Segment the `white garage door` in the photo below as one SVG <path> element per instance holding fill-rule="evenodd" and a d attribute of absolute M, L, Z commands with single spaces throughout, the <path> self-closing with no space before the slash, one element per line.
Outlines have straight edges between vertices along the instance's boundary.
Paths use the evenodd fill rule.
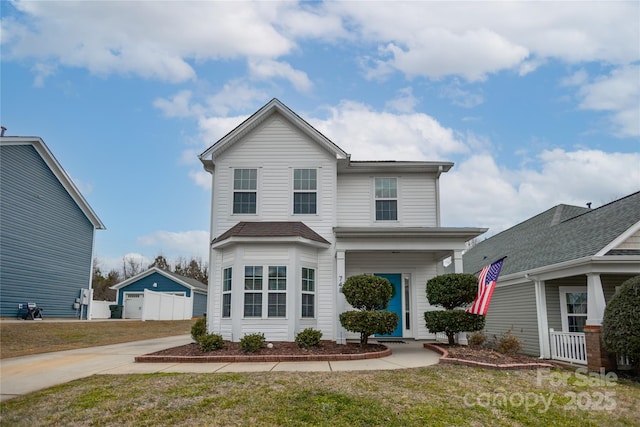
<path fill-rule="evenodd" d="M 124 297 L 124 318 L 131 319 L 142 319 L 142 311 L 144 299 L 144 293 L 126 293 Z"/>

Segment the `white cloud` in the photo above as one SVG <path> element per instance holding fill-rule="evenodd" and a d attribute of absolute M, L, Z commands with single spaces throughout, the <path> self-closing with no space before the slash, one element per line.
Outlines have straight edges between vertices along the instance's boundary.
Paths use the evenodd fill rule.
<path fill-rule="evenodd" d="M 181 232 L 162 231 L 162 230 L 142 236 L 137 239 L 137 244 L 152 248 L 159 253 L 166 254 L 167 257 L 174 257 L 183 256 L 188 258 L 197 257 L 208 261 L 209 239 L 209 232 L 202 230 L 193 230 Z"/>
<path fill-rule="evenodd" d="M 468 149 L 456 136 L 453 130 L 443 127 L 434 118 L 422 113 L 394 114 L 386 112 L 378 112 L 363 104 L 350 101 L 343 101 L 338 106 L 328 108 L 329 117 L 325 119 L 308 118 L 311 124 L 350 154 L 354 160 L 435 160 L 454 153 L 463 153 Z"/>
<path fill-rule="evenodd" d="M 612 113 L 611 120 L 614 127 L 614 133 L 622 137 L 640 137 L 640 66 L 629 66 L 613 70 L 608 76 L 600 77 L 594 81 L 583 85 L 579 91 L 579 96 L 581 97 L 580 108 L 588 110 L 603 111 L 608 111 Z"/>
<path fill-rule="evenodd" d="M 188 90 L 184 90 L 177 93 L 169 99 L 159 98 L 153 101 L 153 105 L 164 113 L 165 117 L 190 117 L 202 114 L 202 107 L 196 104 L 191 104 L 192 96 L 192 92 Z"/>
<path fill-rule="evenodd" d="M 287 80 L 300 92 L 308 92 L 312 89 L 313 85 L 305 72 L 295 69 L 289 64 L 285 62 L 271 60 L 269 59 L 251 59 L 249 62 L 249 71 L 252 78 L 260 80 L 269 80 L 275 78 L 279 78 Z"/>
<path fill-rule="evenodd" d="M 463 89 L 462 85 L 458 79 L 454 79 L 453 82 L 442 87 L 441 92 L 442 97 L 450 99 L 453 104 L 465 108 L 472 108 L 484 103 L 484 97 L 481 90 L 477 90 L 475 91 Z"/>
<path fill-rule="evenodd" d="M 20 21 L 12 18 L 3 20 L 3 57 L 20 60 L 26 58 L 53 59 L 63 65 L 86 68 L 96 74 L 135 74 L 143 77 L 175 82 L 181 82 L 195 78 L 195 72 L 188 60 L 198 61 L 248 57 L 276 57 L 289 53 L 296 43 L 280 34 L 270 13 L 273 6 L 252 3 L 208 2 L 18 2 L 11 5 L 22 13 Z M 277 4 L 278 9 L 295 8 L 295 4 Z"/>
<path fill-rule="evenodd" d="M 446 225 L 489 227 L 492 235 L 559 204 L 569 204 L 584 206 L 591 201 L 594 208 L 640 189 L 640 153 L 608 153 L 597 150 L 584 150 L 568 151 L 556 149 L 542 151 L 536 157 L 535 162 L 522 169 L 510 169 L 498 167 L 494 158 L 488 154 L 474 154 L 461 162 L 441 178 L 442 212 Z"/>
<path fill-rule="evenodd" d="M 412 87 L 406 87 L 398 91 L 396 98 L 391 100 L 386 103 L 387 108 L 389 108 L 401 113 L 409 113 L 413 112 L 415 107 L 418 103 L 418 99 L 413 95 Z"/>

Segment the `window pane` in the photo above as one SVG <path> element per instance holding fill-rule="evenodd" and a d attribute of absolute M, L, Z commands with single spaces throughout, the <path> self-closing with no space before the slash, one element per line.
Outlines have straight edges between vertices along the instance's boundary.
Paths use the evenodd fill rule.
<path fill-rule="evenodd" d="M 230 291 L 231 291 L 232 281 L 232 268 L 225 268 L 223 272 L 223 292 Z"/>
<path fill-rule="evenodd" d="M 233 196 L 233 214 L 256 214 L 256 192 L 235 192 Z"/>
<path fill-rule="evenodd" d="M 244 317 L 262 317 L 262 293 L 245 293 L 244 298 Z"/>
<path fill-rule="evenodd" d="M 569 332 L 582 332 L 584 331 L 584 327 L 586 323 L 586 316 L 570 316 L 572 315 L 568 316 L 568 324 Z"/>
<path fill-rule="evenodd" d="M 375 178 L 375 198 L 397 198 L 397 182 L 396 178 Z"/>
<path fill-rule="evenodd" d="M 245 266 L 245 290 L 262 290 L 262 266 Z"/>
<path fill-rule="evenodd" d="M 316 193 L 305 193 L 296 192 L 294 195 L 294 214 L 316 214 Z"/>
<path fill-rule="evenodd" d="M 313 318 L 315 314 L 315 308 L 314 304 L 315 300 L 315 295 L 311 294 L 302 294 L 302 318 Z"/>
<path fill-rule="evenodd" d="M 397 200 L 377 200 L 376 203 L 376 220 L 380 221 L 385 220 L 397 220 Z"/>
<path fill-rule="evenodd" d="M 231 294 L 229 293 L 225 293 L 227 294 L 223 294 L 222 301 L 222 317 L 230 317 L 231 305 Z"/>
<path fill-rule="evenodd" d="M 308 292 L 315 292 L 315 270 L 306 268 L 302 268 L 302 282 L 301 286 L 303 291 Z"/>
<path fill-rule="evenodd" d="M 286 293 L 268 293 L 268 317 L 286 317 Z"/>
<path fill-rule="evenodd" d="M 567 311 L 570 314 L 587 314 L 587 293 L 566 293 Z"/>
<path fill-rule="evenodd" d="M 317 174 L 315 169 L 294 169 L 294 190 L 317 190 L 317 181 L 316 176 Z"/>
<path fill-rule="evenodd" d="M 256 190 L 257 186 L 257 169 L 234 169 L 234 190 Z"/>
<path fill-rule="evenodd" d="M 286 290 L 286 266 L 269 266 L 269 281 L 268 286 L 269 290 Z"/>

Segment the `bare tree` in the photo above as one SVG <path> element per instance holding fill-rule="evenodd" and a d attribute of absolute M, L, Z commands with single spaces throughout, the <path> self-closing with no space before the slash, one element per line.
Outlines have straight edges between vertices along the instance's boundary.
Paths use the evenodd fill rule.
<path fill-rule="evenodd" d="M 127 256 L 123 257 L 123 276 L 125 280 L 134 276 L 144 271 L 144 261 L 142 257 L 137 258 L 128 254 Z"/>

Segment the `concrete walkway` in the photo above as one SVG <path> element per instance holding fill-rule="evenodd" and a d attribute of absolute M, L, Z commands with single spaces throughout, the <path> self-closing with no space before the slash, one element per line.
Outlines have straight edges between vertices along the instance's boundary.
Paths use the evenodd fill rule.
<path fill-rule="evenodd" d="M 135 356 L 141 355 L 193 342 L 189 335 L 178 336 L 96 347 L 5 359 L 0 360 L 0 401 L 95 374 L 128 374 L 166 372 L 189 373 L 284 371 L 327 371 L 384 370 L 421 367 L 437 364 L 439 360 L 439 354 L 423 348 L 422 342 L 406 340 L 405 343 L 384 343 L 392 349 L 392 355 L 384 358 L 363 360 L 322 362 L 267 362 L 245 363 L 134 363 Z"/>

